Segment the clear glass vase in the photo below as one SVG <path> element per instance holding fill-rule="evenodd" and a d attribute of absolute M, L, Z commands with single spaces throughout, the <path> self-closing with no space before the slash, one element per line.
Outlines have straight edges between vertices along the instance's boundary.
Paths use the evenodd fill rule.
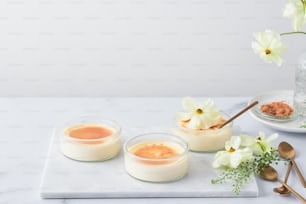
<path fill-rule="evenodd" d="M 298 62 L 298 64 L 296 70 L 295 77 L 295 81 L 294 100 L 294 106 L 300 118 L 306 118 L 306 51 L 299 57 Z"/>

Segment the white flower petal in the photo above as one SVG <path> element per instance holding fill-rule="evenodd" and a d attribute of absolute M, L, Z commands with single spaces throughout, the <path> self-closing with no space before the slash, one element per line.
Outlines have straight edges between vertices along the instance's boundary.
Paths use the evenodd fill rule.
<path fill-rule="evenodd" d="M 191 120 L 185 125 L 189 128 L 194 129 L 207 129 L 213 126 L 220 124 L 222 117 L 221 113 L 215 105 L 213 101 L 214 100 L 209 99 L 205 101 L 200 103 L 196 101 L 189 97 L 184 97 L 182 103 L 184 111 L 189 114 L 183 114 L 181 113 L 177 114 L 177 118 L 181 121 L 183 120 L 185 121 L 189 119 Z"/>
<path fill-rule="evenodd" d="M 186 121 L 191 119 L 192 115 L 191 113 L 187 112 L 180 112 L 176 113 L 176 116 L 178 120 L 182 121 Z"/>
<path fill-rule="evenodd" d="M 229 156 L 226 151 L 220 151 L 216 153 L 214 160 L 212 164 L 213 167 L 216 168 L 220 168 L 222 166 L 227 166 L 227 164 L 229 160 Z"/>
<path fill-rule="evenodd" d="M 193 112 L 195 108 L 197 105 L 196 101 L 195 101 L 190 97 L 185 97 L 184 99 L 183 97 L 182 104 L 184 111 L 189 112 Z"/>
<path fill-rule="evenodd" d="M 258 53 L 262 52 L 262 48 L 259 44 L 258 42 L 252 42 L 252 46 L 251 44 L 253 50 L 256 54 L 260 54 Z"/>
<path fill-rule="evenodd" d="M 305 23 L 304 16 L 302 15 L 298 15 L 300 16 L 295 16 L 297 17 L 293 18 L 293 26 L 295 31 L 300 31 Z"/>
<path fill-rule="evenodd" d="M 248 161 L 252 161 L 254 158 L 252 154 L 252 152 L 249 148 L 245 148 L 243 149 L 239 149 L 233 152 L 224 151 L 220 151 L 216 153 L 212 166 L 215 168 L 237 168 L 240 164 L 242 162 Z"/>
<path fill-rule="evenodd" d="M 201 120 L 198 116 L 194 115 L 193 115 L 189 122 L 188 124 L 187 122 L 187 127 L 191 129 L 200 129 L 201 127 Z"/>
<path fill-rule="evenodd" d="M 231 149 L 232 145 L 230 140 L 228 141 L 226 141 L 225 144 L 225 150 L 229 151 Z"/>
<path fill-rule="evenodd" d="M 263 132 L 259 132 L 257 137 L 258 139 L 256 140 L 263 141 L 265 138 L 265 133 Z"/>
<path fill-rule="evenodd" d="M 269 63 L 274 62 L 278 65 L 280 66 L 281 65 L 283 61 L 280 55 L 284 53 L 286 49 L 286 47 L 281 41 L 281 39 L 280 34 L 274 32 L 270 30 L 266 30 L 266 31 L 259 33 L 254 33 L 254 37 L 258 41 L 252 42 L 252 46 L 254 53 L 259 54 L 259 55 L 264 61 Z"/>
<path fill-rule="evenodd" d="M 231 141 L 232 146 L 234 149 L 238 149 L 240 146 L 241 142 L 241 138 L 238 136 L 232 136 L 230 141 Z"/>
<path fill-rule="evenodd" d="M 294 16 L 295 12 L 296 14 L 296 9 L 294 5 L 295 4 L 289 3 L 285 5 L 283 11 L 283 16 L 286 17 L 290 17 Z"/>
<path fill-rule="evenodd" d="M 212 164 L 212 167 L 215 168 L 220 168 L 221 167 L 221 163 L 220 165 L 219 160 L 214 160 Z"/>
<path fill-rule="evenodd" d="M 273 134 L 266 139 L 266 141 L 270 143 L 272 141 L 276 140 L 278 138 L 278 134 L 276 133 L 274 134 Z"/>
<path fill-rule="evenodd" d="M 230 161 L 230 167 L 233 168 L 237 168 L 241 162 L 242 160 L 242 155 L 238 153 L 233 153 Z"/>
<path fill-rule="evenodd" d="M 304 6 L 302 1 L 300 0 L 292 0 L 284 6 L 283 12 L 283 16 L 286 17 L 291 18 L 293 25 L 295 31 L 300 31 L 302 27 L 306 22 L 306 9 Z"/>
<path fill-rule="evenodd" d="M 254 144 L 256 141 L 254 138 L 248 135 L 244 134 L 242 134 L 241 136 L 240 134 L 241 142 L 241 146 L 246 147 L 247 147 Z"/>

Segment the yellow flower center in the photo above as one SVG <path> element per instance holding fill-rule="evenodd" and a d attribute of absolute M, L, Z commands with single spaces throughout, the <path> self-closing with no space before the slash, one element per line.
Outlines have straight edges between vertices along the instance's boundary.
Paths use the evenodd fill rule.
<path fill-rule="evenodd" d="M 196 109 L 195 113 L 196 112 L 198 114 L 203 114 L 204 111 L 201 109 Z"/>
<path fill-rule="evenodd" d="M 271 54 L 272 51 L 270 49 L 266 48 L 265 51 L 266 56 L 267 55 Z"/>
<path fill-rule="evenodd" d="M 235 152 L 235 148 L 231 147 L 228 151 L 229 152 Z"/>

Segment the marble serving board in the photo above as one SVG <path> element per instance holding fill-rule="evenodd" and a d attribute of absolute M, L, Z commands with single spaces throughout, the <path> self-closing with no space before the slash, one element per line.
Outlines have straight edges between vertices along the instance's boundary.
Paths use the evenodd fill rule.
<path fill-rule="evenodd" d="M 254 197 L 258 196 L 258 188 L 255 178 L 251 179 L 250 183 L 244 186 L 238 196 L 233 193 L 231 184 L 211 184 L 211 179 L 216 177 L 220 172 L 210 166 L 214 156 L 214 153 L 198 153 L 190 152 L 190 165 L 188 174 L 179 181 L 168 183 L 154 183 L 144 182 L 133 178 L 126 173 L 124 169 L 124 160 L 123 151 L 114 159 L 102 162 L 81 162 L 72 160 L 64 156 L 60 151 L 59 144 L 59 140 L 57 136 L 53 135 L 45 165 L 44 171 L 40 188 L 41 197 L 46 198 L 131 198 L 176 197 Z M 127 133 L 123 133 L 122 138 L 122 143 L 129 137 L 138 133 L 144 133 L 144 131 L 134 130 Z"/>

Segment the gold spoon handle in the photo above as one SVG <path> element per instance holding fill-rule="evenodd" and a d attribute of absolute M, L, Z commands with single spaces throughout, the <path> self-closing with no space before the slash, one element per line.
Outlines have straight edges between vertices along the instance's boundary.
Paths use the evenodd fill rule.
<path fill-rule="evenodd" d="M 285 177 L 284 181 L 286 184 L 289 177 L 290 172 L 292 167 L 292 162 L 290 161 L 288 165 L 287 171 Z"/>
<path fill-rule="evenodd" d="M 283 181 L 279 179 L 277 180 L 283 185 L 291 192 L 300 200 L 305 204 L 306 204 L 306 200 L 298 193 L 287 184 Z"/>
<path fill-rule="evenodd" d="M 304 178 L 301 172 L 296 163 L 294 159 L 291 159 L 291 161 L 295 170 L 298 175 L 299 178 L 301 182 L 304 187 L 305 189 L 306 187 L 306 183 Z"/>
<path fill-rule="evenodd" d="M 226 125 L 231 122 L 245 112 L 251 108 L 259 103 L 258 101 L 255 101 L 253 102 L 242 110 L 235 115 L 233 116 L 219 127 L 220 128 L 224 127 Z"/>
<path fill-rule="evenodd" d="M 274 192 L 286 195 L 289 195 L 290 193 L 286 187 L 283 184 L 281 187 L 275 188 L 273 190 Z M 288 166 L 284 180 L 284 184 L 285 182 L 286 184 L 289 177 L 292 167 L 292 162 L 290 161 L 288 165 Z M 285 193 L 283 192 L 285 192 L 287 193 Z M 287 191 L 288 192 L 289 192 L 288 194 Z"/>

